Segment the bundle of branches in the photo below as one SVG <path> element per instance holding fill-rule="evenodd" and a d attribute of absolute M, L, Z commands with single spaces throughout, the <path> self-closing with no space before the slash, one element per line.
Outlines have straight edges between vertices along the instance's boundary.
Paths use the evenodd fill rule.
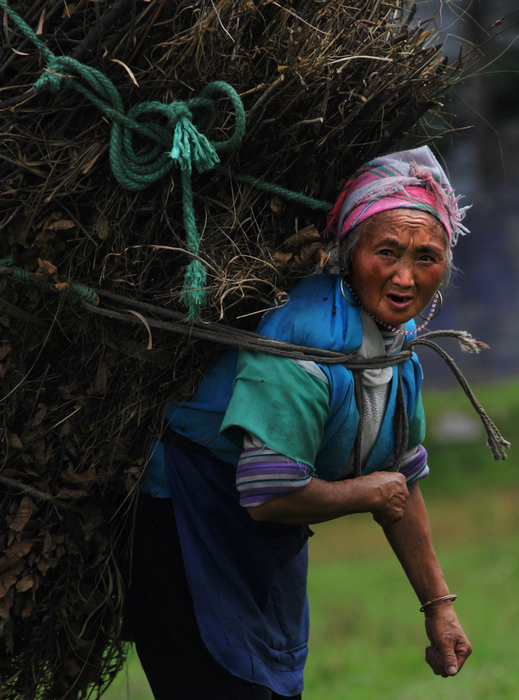
<path fill-rule="evenodd" d="M 120 630 L 123 595 L 120 580 L 121 525 L 145 463 L 146 448 L 164 401 L 191 393 L 208 361 L 223 346 L 193 337 L 191 323 L 180 323 L 184 334 L 172 333 L 158 322 L 164 312 L 185 313 L 181 292 L 187 264 L 195 258 L 207 274 L 201 320 L 252 329 L 262 311 L 297 278 L 324 261 L 320 239 L 326 203 L 316 210 L 271 188 L 267 193 L 256 184 L 275 185 L 322 202 L 333 201 L 345 179 L 363 161 L 389 151 L 417 131 L 421 115 L 439 110 L 441 96 L 459 77 L 460 66 L 446 65 L 434 41 L 434 25 L 416 21 L 407 0 L 330 0 L 295 2 L 288 0 L 117 1 L 11 0 L 8 6 L 32 28 L 40 45 L 8 14 L 3 0 L 3 44 L 0 48 L 0 160 L 0 246 L 3 409 L 2 512 L 0 526 L 0 666 L 2 698 L 76 698 L 103 691 L 125 659 Z M 166 165 L 157 176 L 132 187 L 111 170 L 121 145 L 113 135 L 125 119 L 124 110 L 151 103 L 189 105 L 195 125 L 213 143 L 227 141 L 236 130 L 238 108 L 225 91 L 214 97 L 211 114 L 198 115 L 196 98 L 212 81 L 223 81 L 237 93 L 246 116 L 245 133 L 235 148 L 221 153 L 218 168 L 199 173 Z M 69 83 L 84 86 L 89 79 L 76 74 L 50 89 L 34 89 L 41 77 L 59 73 L 48 57 L 69 56 L 103 73 L 118 92 L 123 112 L 105 108 L 112 87 L 102 88 L 104 107 Z M 164 142 L 175 130 L 155 104 L 146 118 L 160 136 L 153 143 L 145 129 L 130 135 L 131 149 L 140 159 L 157 150 L 163 166 Z M 200 247 L 185 238 L 194 225 L 201 236 Z M 77 301 L 84 284 L 88 301 Z"/>

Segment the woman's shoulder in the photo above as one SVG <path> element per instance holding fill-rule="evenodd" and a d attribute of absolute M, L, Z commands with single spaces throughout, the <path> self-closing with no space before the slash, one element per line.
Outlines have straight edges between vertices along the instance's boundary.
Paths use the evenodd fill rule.
<path fill-rule="evenodd" d="M 357 307 L 352 306 L 345 300 L 341 291 L 339 275 L 325 274 L 318 274 L 300 280 L 288 291 L 288 301 L 283 305 L 267 311 L 257 329 L 260 334 L 302 346 L 333 350 L 339 352 L 354 352 L 362 343 L 362 325 Z"/>

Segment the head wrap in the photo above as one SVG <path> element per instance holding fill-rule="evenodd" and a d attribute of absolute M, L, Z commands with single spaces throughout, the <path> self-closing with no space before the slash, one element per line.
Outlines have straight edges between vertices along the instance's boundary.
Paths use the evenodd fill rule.
<path fill-rule="evenodd" d="M 458 199 L 444 171 L 427 145 L 416 149 L 398 152 L 374 159 L 360 168 L 346 184 L 334 207 L 328 216 L 326 234 L 330 235 L 335 230 L 335 242 L 341 244 L 348 233 L 356 226 L 369 217 L 381 212 L 397 208 L 407 208 L 423 210 L 431 214 L 443 224 L 451 247 L 456 244 L 459 236 L 469 232 L 461 223 L 469 206 L 458 208 Z"/>

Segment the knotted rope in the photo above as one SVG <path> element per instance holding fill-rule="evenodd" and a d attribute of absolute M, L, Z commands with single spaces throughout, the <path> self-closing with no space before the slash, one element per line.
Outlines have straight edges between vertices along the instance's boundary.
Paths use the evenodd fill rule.
<path fill-rule="evenodd" d="M 160 315 L 175 315 L 178 322 L 146 320 L 150 326 L 230 345 L 287 357 L 305 359 L 325 363 L 341 363 L 353 371 L 399 365 L 398 409 L 396 419 L 395 463 L 394 468 L 398 468 L 407 444 L 408 428 L 402 381 L 401 364 L 412 356 L 411 346 L 422 344 L 435 350 L 447 362 L 483 422 L 494 459 L 505 459 L 508 445 L 475 397 L 463 375 L 450 356 L 430 338 L 440 335 L 455 337 L 472 351 L 478 351 L 477 344 L 467 333 L 456 331 L 431 332 L 407 342 L 407 348 L 396 355 L 369 359 L 297 346 L 216 324 L 202 324 L 196 320 L 205 301 L 206 271 L 198 257 L 199 239 L 194 213 L 191 177 L 194 168 L 200 173 L 220 166 L 218 152 L 236 148 L 245 134 L 245 111 L 238 93 L 225 81 L 216 81 L 206 86 L 197 97 L 185 102 L 175 101 L 168 105 L 155 101 L 142 102 L 125 113 L 122 101 L 116 87 L 103 73 L 70 57 L 55 55 L 40 39 L 28 24 L 8 6 L 7 0 L 0 0 L 0 6 L 43 55 L 47 63 L 44 72 L 33 86 L 36 93 L 48 88 L 53 93 L 63 89 L 74 89 L 88 99 L 113 121 L 110 142 L 110 163 L 116 180 L 126 189 L 137 191 L 149 186 L 178 166 L 181 170 L 183 211 L 188 250 L 194 257 L 187 267 L 181 298 L 188 311 L 186 316 L 134 301 L 134 306 L 147 307 Z M 223 95 L 232 102 L 235 118 L 235 131 L 227 140 L 212 142 L 200 131 L 216 111 L 215 99 Z M 316 209 L 331 210 L 331 205 L 250 176 L 234 174 L 234 178 Z M 68 286 L 73 298 L 81 300 L 90 309 L 100 314 L 130 322 L 141 322 L 132 315 L 97 308 L 98 294 L 86 285 L 70 282 Z M 0 272 L 7 271 L 15 280 L 45 289 L 53 289 L 52 283 L 38 281 L 27 271 L 15 266 L 12 257 L 0 260 Z M 133 147 L 134 132 L 150 140 L 152 145 L 147 152 L 137 154 Z M 151 115 L 165 118 L 166 126 L 147 119 Z M 193 323 L 189 329 L 182 323 L 187 320 Z"/>
<path fill-rule="evenodd" d="M 450 355 L 431 339 L 439 337 L 452 337 L 457 339 L 465 352 L 478 352 L 488 346 L 476 340 L 466 331 L 445 330 L 432 331 L 407 341 L 403 349 L 396 354 L 372 358 L 363 358 L 355 355 L 297 345 L 219 323 L 204 322 L 193 320 L 188 327 L 185 314 L 103 290 L 97 290 L 77 282 L 69 282 L 66 287 L 74 301 L 78 301 L 90 311 L 108 318 L 141 325 L 144 321 L 148 329 L 155 328 L 194 338 L 210 341 L 233 347 L 271 354 L 296 360 L 303 360 L 326 364 L 342 364 L 353 372 L 355 377 L 363 370 L 398 366 L 398 385 L 397 408 L 395 419 L 395 458 L 393 468 L 397 469 L 405 452 L 408 440 L 408 424 L 402 380 L 402 364 L 410 359 L 415 345 L 423 345 L 437 352 L 454 374 L 484 425 L 487 435 L 487 442 L 496 461 L 508 458 L 505 451 L 511 444 L 504 439 L 475 396 L 466 379 Z M 51 282 L 40 282 L 31 277 L 29 271 L 13 266 L 13 258 L 5 258 L 0 261 L 0 273 L 8 274 L 21 282 L 47 290 L 53 290 L 54 286 Z M 100 297 L 160 316 L 169 320 L 159 320 L 130 313 L 99 307 Z M 355 471 L 360 471 L 360 438 L 362 423 L 362 393 L 360 389 L 360 382 L 355 380 L 355 396 L 359 412 L 358 440 L 355 444 Z"/>
<path fill-rule="evenodd" d="M 23 33 L 42 52 L 47 64 L 43 73 L 33 86 L 36 93 L 47 89 L 54 93 L 67 89 L 77 90 L 112 120 L 109 155 L 112 171 L 120 185 L 133 192 L 144 189 L 166 175 L 175 167 L 179 167 L 181 172 L 183 217 L 188 251 L 193 257 L 186 270 L 180 299 L 188 310 L 186 321 L 197 319 L 206 301 L 206 268 L 198 257 L 200 241 L 194 213 L 191 177 L 194 168 L 200 173 L 214 168 L 221 169 L 219 152 L 237 148 L 245 133 L 245 112 L 241 99 L 235 89 L 225 81 L 215 81 L 203 88 L 199 96 L 184 102 L 180 101 L 164 104 L 157 101 L 146 101 L 136 105 L 125 113 L 121 98 L 114 84 L 101 72 L 68 56 L 56 56 L 43 42 L 21 16 L 9 7 L 7 0 L 0 0 L 0 5 Z M 223 96 L 229 99 L 234 110 L 235 126 L 233 134 L 227 139 L 220 141 L 211 141 L 199 130 L 205 126 L 216 110 L 215 100 Z M 237 179 L 274 194 L 280 194 L 307 207 L 329 211 L 332 205 L 286 189 L 251 176 L 231 174 Z M 134 133 L 152 142 L 147 152 L 136 153 L 133 146 Z M 165 125 L 149 120 L 151 116 L 165 119 Z"/>
<path fill-rule="evenodd" d="M 245 112 L 240 97 L 233 87 L 223 81 L 216 81 L 206 86 L 197 97 L 185 102 L 177 101 L 167 104 L 154 101 L 142 102 L 125 113 L 121 98 L 115 86 L 103 73 L 70 57 L 54 55 L 22 18 L 8 6 L 7 0 L 0 0 L 0 4 L 23 33 L 31 40 L 44 56 L 47 64 L 44 72 L 34 85 L 35 93 L 47 89 L 54 93 L 63 89 L 74 89 L 88 99 L 112 120 L 110 144 L 110 164 L 115 177 L 122 186 L 133 191 L 144 189 L 164 176 L 174 167 L 180 167 L 182 184 L 183 219 L 187 237 L 187 251 L 194 256 L 187 268 L 181 298 L 188 311 L 187 319 L 197 318 L 206 298 L 206 269 L 198 258 L 199 238 L 194 214 L 191 176 L 194 167 L 200 173 L 212 168 L 220 161 L 218 152 L 234 148 L 240 143 L 245 131 Z M 227 97 L 233 105 L 235 120 L 234 132 L 227 140 L 212 142 L 200 131 L 216 110 L 215 100 L 222 96 Z M 147 152 L 136 154 L 133 145 L 133 137 L 135 133 L 150 140 L 152 144 Z M 164 125 L 151 120 L 150 116 L 165 118 Z"/>
<path fill-rule="evenodd" d="M 168 320 L 159 320 L 146 317 L 145 321 L 149 328 L 155 328 L 235 347 L 297 360 L 303 360 L 326 364 L 342 364 L 356 374 L 362 370 L 398 366 L 398 387 L 397 410 L 395 418 L 395 456 L 393 469 L 398 469 L 408 442 L 408 423 L 402 379 L 402 364 L 412 357 L 414 345 L 423 345 L 437 352 L 447 364 L 460 384 L 480 418 L 487 434 L 487 444 L 491 449 L 494 460 L 505 460 L 510 443 L 504 439 L 475 396 L 466 379 L 450 355 L 432 339 L 442 337 L 456 338 L 465 352 L 480 352 L 486 345 L 476 340 L 466 331 L 447 330 L 431 331 L 407 341 L 403 349 L 397 354 L 364 359 L 355 355 L 297 345 L 221 324 L 196 321 L 186 328 L 183 314 L 101 290 L 96 290 L 99 295 L 115 302 L 133 306 L 141 311 L 151 312 Z M 131 313 L 102 308 L 83 301 L 83 306 L 100 315 L 129 323 L 142 325 L 143 321 Z M 356 399 L 361 410 L 360 398 L 356 388 Z"/>
<path fill-rule="evenodd" d="M 41 281 L 34 277 L 32 273 L 25 269 L 14 265 L 14 258 L 10 256 L 0 260 L 0 274 L 6 274 L 16 281 L 26 285 L 38 288 L 43 291 L 55 291 L 55 284 L 49 281 Z M 91 304 L 97 305 L 99 302 L 99 298 L 96 292 L 90 287 L 82 283 L 70 281 L 64 286 L 70 294 L 73 301 L 85 300 Z"/>

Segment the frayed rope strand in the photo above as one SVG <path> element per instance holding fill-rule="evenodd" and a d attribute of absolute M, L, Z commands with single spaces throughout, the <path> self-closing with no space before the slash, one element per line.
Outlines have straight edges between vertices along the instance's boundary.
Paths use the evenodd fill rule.
<path fill-rule="evenodd" d="M 432 349 L 439 354 L 449 367 L 457 379 L 483 423 L 487 436 L 487 444 L 491 450 L 495 461 L 507 459 L 506 450 L 510 448 L 510 442 L 504 439 L 502 435 L 476 398 L 466 379 L 450 355 L 438 345 L 431 340 L 432 337 L 444 337 L 448 336 L 457 338 L 465 349 L 470 352 L 478 352 L 483 348 L 488 346 L 475 340 L 467 332 L 455 331 L 433 331 L 408 342 L 406 346 L 423 345 Z"/>

